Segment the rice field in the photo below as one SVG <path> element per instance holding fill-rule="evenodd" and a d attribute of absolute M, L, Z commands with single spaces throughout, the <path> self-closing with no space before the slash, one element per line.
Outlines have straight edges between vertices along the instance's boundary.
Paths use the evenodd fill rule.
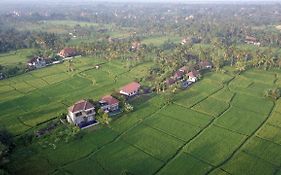
<path fill-rule="evenodd" d="M 140 99 L 133 102 L 135 108 L 133 112 L 125 114 L 113 119 L 109 126 L 91 130 L 85 130 L 82 138 L 65 143 L 56 143 L 56 149 L 38 147 L 37 142 L 27 147 L 17 149 L 13 155 L 14 157 L 9 166 L 11 172 L 25 174 L 95 174 L 99 175 L 116 174 L 165 175 L 180 174 L 190 174 L 233 175 L 250 174 L 259 175 L 280 173 L 281 159 L 281 104 L 280 100 L 274 102 L 263 97 L 262 92 L 268 88 L 274 86 L 275 74 L 271 72 L 267 72 L 260 76 L 264 71 L 258 70 L 251 70 L 240 75 L 216 73 L 212 72 L 207 74 L 197 83 L 187 89 L 176 93 L 172 104 L 164 104 L 162 94 L 151 95 L 148 99 Z M 45 69 L 49 74 L 42 69 L 32 73 L 0 82 L 0 108 L 2 112 L 0 116 L 0 123 L 16 134 L 20 134 L 35 126 L 39 123 L 50 119 L 58 113 L 65 111 L 67 106 L 82 98 L 92 98 L 97 99 L 139 76 L 149 68 L 150 64 L 139 65 L 131 70 L 124 68 L 121 61 L 108 62 L 102 65 L 101 70 L 91 69 L 91 64 L 98 64 L 100 60 L 92 58 L 82 58 L 75 63 L 77 68 L 76 72 L 66 72 L 66 65 L 60 65 Z M 133 72 L 127 77 L 126 72 Z"/>

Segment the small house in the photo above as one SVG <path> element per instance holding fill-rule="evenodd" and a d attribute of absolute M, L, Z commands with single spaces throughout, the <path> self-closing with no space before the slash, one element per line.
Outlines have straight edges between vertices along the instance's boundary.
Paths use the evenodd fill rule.
<path fill-rule="evenodd" d="M 250 36 L 246 36 L 245 41 L 245 43 L 254 45 L 259 46 L 260 46 L 261 43 L 259 42 L 258 41 L 255 37 Z"/>
<path fill-rule="evenodd" d="M 119 100 L 118 100 L 110 95 L 109 95 L 102 97 L 102 98 L 99 102 L 102 110 L 103 109 L 105 111 L 112 112 L 117 111 L 119 108 Z"/>
<path fill-rule="evenodd" d="M 68 108 L 68 110 L 67 121 L 81 128 L 85 128 L 98 124 L 98 123 L 95 119 L 95 108 L 93 104 L 86 100 L 81 100 L 77 102 L 72 106 Z"/>
<path fill-rule="evenodd" d="M 173 79 L 179 80 L 183 78 L 184 72 L 180 71 L 176 71 L 173 77 L 175 78 Z"/>
<path fill-rule="evenodd" d="M 139 90 L 141 86 L 140 84 L 136 82 L 131 82 L 133 83 L 128 84 L 120 89 L 120 94 L 124 95 L 128 97 L 134 96 L 134 95 L 138 94 Z"/>
<path fill-rule="evenodd" d="M 141 46 L 141 42 L 137 41 L 136 41 L 132 43 L 131 46 L 130 51 L 135 51 L 139 50 Z"/>
<path fill-rule="evenodd" d="M 193 70 L 191 71 L 187 74 L 188 78 L 188 81 L 195 82 L 199 79 L 200 75 L 200 74 L 197 70 Z"/>
<path fill-rule="evenodd" d="M 78 53 L 75 49 L 71 48 L 66 48 L 62 50 L 57 54 L 61 57 L 64 58 L 77 56 L 78 54 Z"/>
<path fill-rule="evenodd" d="M 41 68 L 46 67 L 46 60 L 44 58 L 40 57 L 35 57 L 31 59 L 30 59 L 27 64 L 28 64 L 29 67 L 38 69 Z"/>
<path fill-rule="evenodd" d="M 205 69 L 211 69 L 212 67 L 212 63 L 210 61 L 206 60 L 204 61 L 202 61 L 198 64 L 200 69 L 202 70 Z"/>

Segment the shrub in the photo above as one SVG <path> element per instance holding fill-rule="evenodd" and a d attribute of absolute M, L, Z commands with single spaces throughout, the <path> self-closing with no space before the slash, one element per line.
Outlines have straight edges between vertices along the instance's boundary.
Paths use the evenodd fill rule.
<path fill-rule="evenodd" d="M 272 88 L 274 89 L 269 89 L 265 91 L 265 97 L 268 97 L 275 100 L 279 99 L 281 95 L 281 92 L 279 88 Z"/>

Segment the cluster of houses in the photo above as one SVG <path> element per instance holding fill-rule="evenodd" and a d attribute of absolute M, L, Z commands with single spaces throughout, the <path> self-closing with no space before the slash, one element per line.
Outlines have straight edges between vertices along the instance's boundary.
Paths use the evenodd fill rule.
<path fill-rule="evenodd" d="M 63 58 L 57 61 L 52 61 L 52 60 L 48 58 L 38 57 L 34 57 L 27 62 L 29 69 L 39 69 L 48 66 L 61 63 L 64 61 L 71 59 L 74 57 L 79 55 L 79 54 L 75 49 L 71 48 L 66 48 L 62 50 L 56 55 L 61 56 L 59 57 Z"/>
<path fill-rule="evenodd" d="M 120 101 L 112 96 L 110 95 L 106 95 L 100 99 L 97 105 L 92 104 L 90 101 L 86 100 L 80 100 L 70 107 L 68 109 L 67 121 L 70 123 L 75 125 L 82 129 L 90 127 L 98 124 L 98 121 L 96 119 L 96 110 L 97 108 L 101 109 L 110 116 L 121 113 L 120 106 Z M 138 82 L 133 82 L 126 85 L 120 89 L 119 93 L 124 96 L 128 98 L 132 97 L 137 95 L 141 87 L 141 86 Z"/>
<path fill-rule="evenodd" d="M 170 86 L 174 84 L 179 81 L 180 81 L 181 85 L 182 88 L 186 88 L 191 85 L 191 84 L 196 82 L 200 77 L 201 76 L 199 70 L 207 69 L 211 69 L 212 67 L 212 63 L 206 60 L 207 61 L 201 61 L 197 66 L 196 65 L 197 69 L 193 68 L 191 69 L 186 66 L 184 66 L 177 70 L 174 74 L 174 75 L 169 78 L 165 80 L 166 85 Z"/>

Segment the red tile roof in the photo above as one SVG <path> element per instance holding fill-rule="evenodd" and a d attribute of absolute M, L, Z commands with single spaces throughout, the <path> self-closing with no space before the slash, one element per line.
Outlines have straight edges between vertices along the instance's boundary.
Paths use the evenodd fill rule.
<path fill-rule="evenodd" d="M 109 95 L 102 97 L 102 101 L 105 101 L 107 104 L 112 105 L 118 104 L 120 102 L 118 100 L 110 95 Z"/>
<path fill-rule="evenodd" d="M 199 64 L 200 67 L 205 67 L 212 66 L 212 63 L 210 61 L 206 60 L 205 61 L 201 61 Z"/>
<path fill-rule="evenodd" d="M 59 54 L 62 56 L 66 57 L 71 56 L 73 56 L 77 54 L 76 50 L 72 48 L 66 48 L 62 50 L 61 50 Z"/>
<path fill-rule="evenodd" d="M 139 89 L 141 85 L 140 84 L 136 82 L 131 82 L 133 83 L 128 84 L 125 86 L 121 88 L 121 92 L 122 91 L 129 94 L 139 90 Z"/>
<path fill-rule="evenodd" d="M 181 78 L 182 77 L 184 73 L 181 71 L 176 71 L 174 75 L 174 78 Z"/>
<path fill-rule="evenodd" d="M 72 106 L 70 108 L 69 106 L 68 110 L 73 113 L 74 112 L 76 112 L 86 110 L 93 108 L 94 108 L 94 105 L 89 102 L 85 100 L 81 100 L 77 102 Z"/>
<path fill-rule="evenodd" d="M 199 73 L 200 74 L 197 70 L 194 70 L 190 71 L 187 75 L 190 77 L 198 77 Z"/>

